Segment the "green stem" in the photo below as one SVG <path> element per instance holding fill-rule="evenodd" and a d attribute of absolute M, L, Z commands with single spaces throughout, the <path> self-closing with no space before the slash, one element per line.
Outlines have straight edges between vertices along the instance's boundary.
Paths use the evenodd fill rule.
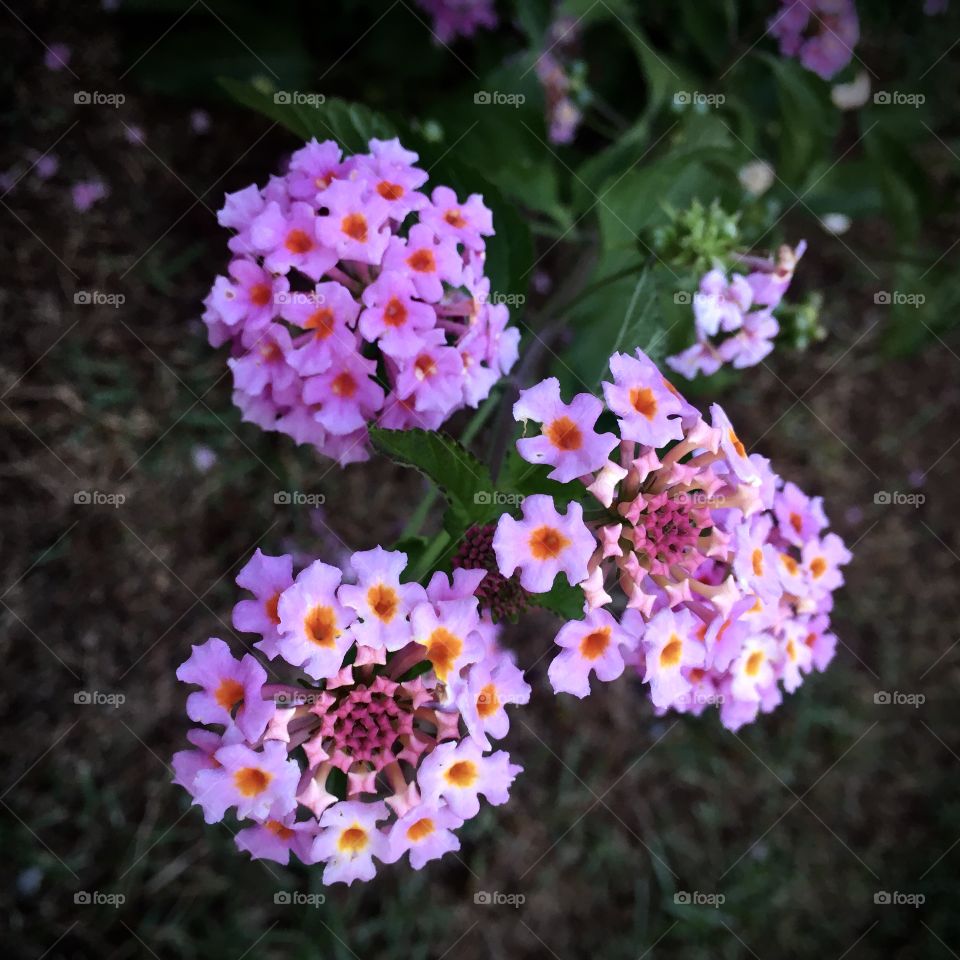
<path fill-rule="evenodd" d="M 429 573 L 440 556 L 449 544 L 451 540 L 450 535 L 444 528 L 434 537 L 421 557 L 413 579 L 417 581 L 421 580 Z"/>

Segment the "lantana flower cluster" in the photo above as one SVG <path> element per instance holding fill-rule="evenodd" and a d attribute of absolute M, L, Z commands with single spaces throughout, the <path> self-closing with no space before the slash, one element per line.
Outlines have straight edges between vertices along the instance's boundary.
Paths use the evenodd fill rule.
<path fill-rule="evenodd" d="M 583 117 L 580 102 L 585 101 L 588 95 L 584 83 L 585 65 L 577 57 L 581 29 L 579 20 L 569 16 L 559 16 L 551 22 L 545 38 L 546 48 L 538 57 L 535 64 L 535 73 L 543 88 L 547 111 L 548 139 L 554 144 L 568 144 L 574 140 Z"/>
<path fill-rule="evenodd" d="M 530 463 L 550 465 L 549 478 L 571 485 L 571 499 L 563 510 L 550 496 L 534 495 L 523 500 L 521 517 L 502 516 L 492 543 L 500 571 L 507 578 L 519 570 L 522 587 L 534 594 L 550 591 L 559 573 L 584 593 L 584 618 L 568 621 L 555 637 L 559 652 L 548 668 L 554 691 L 589 695 L 591 673 L 603 682 L 617 678 L 628 665 L 639 673 L 657 710 L 699 713 L 708 705 L 718 705 L 723 725 L 734 730 L 781 703 L 782 691 L 793 692 L 811 670 L 823 670 L 833 657 L 836 639 L 828 630 L 833 591 L 844 581 L 840 569 L 851 558 L 839 536 L 829 533 L 821 502 L 780 479 L 761 455 L 748 453 L 720 405 L 711 406 L 709 422 L 678 393 L 645 354 L 615 354 L 610 361 L 611 381 L 603 383 L 603 399 L 583 393 L 564 404 L 557 379 L 550 378 L 522 392 L 513 410 L 517 420 L 542 425 L 539 434 L 518 440 L 518 454 Z M 618 432 L 597 432 L 596 423 L 605 414 Z"/>
<path fill-rule="evenodd" d="M 312 140 L 291 156 L 286 173 L 261 188 L 254 184 L 227 197 L 218 222 L 236 232 L 228 244 L 234 257 L 205 300 L 204 319 L 212 345 L 230 343 L 235 402 L 245 418 L 264 429 L 282 432 L 343 464 L 369 458 L 368 424 L 375 422 L 384 427 L 435 429 L 459 408 L 478 405 L 517 359 L 519 331 L 509 326 L 507 306 L 490 302 L 490 280 L 484 275 L 485 238 L 494 234 L 491 212 L 477 193 L 462 202 L 450 188 L 437 185 L 428 196 L 424 189 L 429 175 L 415 165 L 418 157 L 395 140 L 372 140 L 367 153 L 344 158 L 337 143 Z"/>
<path fill-rule="evenodd" d="M 699 374 L 712 375 L 726 363 L 740 369 L 756 365 L 771 352 L 780 327 L 774 312 L 781 302 L 792 280 L 798 262 L 806 250 L 805 240 L 793 248 L 782 244 L 774 257 L 733 254 L 729 272 L 717 265 L 701 278 L 697 292 L 692 297 L 696 342 L 684 351 L 665 360 L 672 369 L 688 379 L 693 379 Z"/>
<path fill-rule="evenodd" d="M 324 864 L 324 883 L 369 880 L 376 872 L 375 859 L 390 864 L 407 855 L 413 869 L 460 847 L 455 830 L 479 812 L 481 796 L 494 806 L 506 802 L 511 783 L 521 769 L 491 743 L 504 737 L 510 727 L 506 706 L 528 702 L 530 689 L 512 658 L 497 645 L 497 627 L 478 608 L 475 591 L 484 571 L 456 570 L 452 580 L 438 572 L 426 587 L 403 579 L 408 557 L 378 547 L 351 555 L 355 582 L 344 582 L 342 570 L 317 560 L 294 576 L 291 556 L 266 556 L 258 550 L 236 579 L 252 595 L 233 608 L 235 629 L 261 636 L 254 646 L 270 662 L 265 666 L 252 652 L 236 659 L 225 642 L 215 637 L 196 647 L 177 673 L 179 679 L 200 688 L 187 699 L 187 714 L 199 726 L 187 734 L 193 748 L 174 755 L 175 782 L 186 788 L 211 824 L 233 811 L 242 824 L 235 843 L 252 856 L 287 864 L 291 853 L 307 864 Z"/>
<path fill-rule="evenodd" d="M 797 57 L 802 65 L 825 80 L 829 80 L 849 64 L 854 55 L 854 48 L 860 40 L 859 20 L 854 0 L 783 0 L 780 10 L 769 20 L 768 31 L 779 41 L 780 51 L 784 56 Z"/>

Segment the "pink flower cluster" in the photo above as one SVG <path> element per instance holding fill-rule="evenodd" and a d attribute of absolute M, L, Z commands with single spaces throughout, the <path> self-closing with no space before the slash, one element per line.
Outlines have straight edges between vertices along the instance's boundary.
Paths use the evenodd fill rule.
<path fill-rule="evenodd" d="M 490 29 L 497 25 L 497 17 L 493 0 L 417 0 L 419 6 L 433 18 L 433 30 L 438 41 L 447 44 L 461 37 L 470 37 L 480 28 Z"/>
<path fill-rule="evenodd" d="M 851 558 L 839 537 L 828 532 L 820 498 L 809 498 L 791 483 L 784 484 L 761 455 L 748 453 L 722 409 L 714 403 L 709 423 L 667 382 L 650 359 L 638 350 L 635 356 L 616 354 L 609 360 L 613 381 L 603 383 L 604 401 L 585 393 L 564 404 L 555 378 L 522 392 L 513 412 L 518 420 L 542 424 L 540 434 L 517 441 L 520 454 L 528 462 L 552 466 L 549 477 L 561 482 L 576 480 L 587 510 L 574 498 L 562 514 L 550 496 L 530 496 L 522 503 L 522 518 L 502 516 L 493 543 L 500 571 L 509 577 L 519 568 L 522 587 L 535 594 L 550 590 L 558 573 L 584 592 L 584 618 L 565 623 L 555 640 L 561 650 L 548 669 L 554 691 L 587 696 L 591 671 L 603 682 L 618 677 L 628 664 L 641 674 L 656 710 L 700 713 L 708 704 L 719 705 L 723 725 L 734 730 L 781 703 L 781 688 L 792 693 L 810 671 L 826 669 L 837 641 L 828 629 L 833 592 L 844 582 L 839 568 Z M 597 432 L 595 424 L 605 410 L 615 415 L 619 434 Z"/>
<path fill-rule="evenodd" d="M 710 376 L 727 363 L 738 369 L 756 365 L 773 350 L 773 338 L 779 333 L 779 323 L 772 313 L 782 300 L 792 280 L 796 266 L 806 249 L 806 243 L 802 240 L 795 249 L 782 244 L 775 259 L 742 255 L 736 257 L 734 265 L 750 272 L 731 272 L 728 276 L 722 269 L 714 268 L 702 277 L 698 290 L 692 297 L 696 343 L 665 361 L 672 369 L 688 379 L 693 379 L 700 373 Z"/>
<path fill-rule="evenodd" d="M 397 140 L 370 140 L 370 153 L 343 158 L 336 143 L 311 141 L 292 155 L 285 175 L 227 196 L 218 222 L 236 232 L 228 244 L 234 258 L 206 298 L 204 318 L 212 345 L 231 343 L 235 401 L 246 420 L 286 434 L 343 464 L 369 458 L 368 424 L 375 421 L 382 427 L 435 429 L 462 406 L 476 407 L 517 359 L 519 332 L 508 325 L 507 306 L 489 302 L 489 279 L 484 275 L 485 237 L 494 234 L 491 213 L 477 193 L 462 203 L 448 187 L 437 186 L 428 197 L 421 189 L 429 177 Z"/>
<path fill-rule="evenodd" d="M 860 39 L 859 20 L 853 0 L 783 0 L 780 11 L 769 20 L 768 30 L 779 42 L 781 53 L 786 56 L 797 57 L 805 68 L 828 80 L 849 64 L 854 55 L 854 48 Z"/>
<path fill-rule="evenodd" d="M 174 755 L 175 779 L 202 808 L 207 823 L 220 821 L 230 809 L 246 824 L 236 836 L 237 846 L 253 856 L 287 863 L 291 852 L 306 864 L 324 863 L 324 883 L 371 879 L 376 872 L 374 858 L 389 864 L 407 855 L 414 869 L 460 847 L 454 831 L 480 811 L 480 795 L 495 806 L 504 803 L 519 767 L 490 745 L 509 731 L 506 705 L 527 703 L 531 691 L 514 662 L 496 643 L 497 628 L 479 611 L 474 591 L 485 572 L 457 570 L 452 581 L 438 572 L 427 586 L 402 581 L 407 556 L 379 548 L 353 554 L 354 583 L 342 583 L 342 570 L 316 560 L 294 577 L 291 556 L 267 557 L 258 550 L 236 579 L 253 596 L 236 605 L 232 620 L 237 630 L 261 635 L 254 646 L 292 678 L 268 683 L 267 669 L 250 653 L 237 660 L 221 639 L 195 646 L 177 678 L 201 688 L 186 700 L 190 720 L 220 729 L 196 728 L 187 735 L 194 748 Z"/>

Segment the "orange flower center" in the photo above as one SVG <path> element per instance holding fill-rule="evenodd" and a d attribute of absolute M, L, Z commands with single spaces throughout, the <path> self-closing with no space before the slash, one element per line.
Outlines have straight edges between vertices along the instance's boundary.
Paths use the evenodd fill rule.
<path fill-rule="evenodd" d="M 414 365 L 416 377 L 422 381 L 434 375 L 437 371 L 437 365 L 431 356 L 427 354 L 423 354 L 417 358 Z"/>
<path fill-rule="evenodd" d="M 380 196 L 389 201 L 394 201 L 399 199 L 403 196 L 405 191 L 402 185 L 385 180 L 378 184 L 376 189 Z"/>
<path fill-rule="evenodd" d="M 341 225 L 342 232 L 354 240 L 360 243 L 365 243 L 368 238 L 368 227 L 366 218 L 362 214 L 356 213 L 352 213 L 342 218 Z"/>
<path fill-rule="evenodd" d="M 745 667 L 746 674 L 751 677 L 755 677 L 758 673 L 763 663 L 765 658 L 763 653 L 759 651 L 754 651 L 748 658 Z"/>
<path fill-rule="evenodd" d="M 671 634 L 669 642 L 665 645 L 661 651 L 659 659 L 661 667 L 668 668 L 673 667 L 679 664 L 682 656 L 682 642 L 676 634 Z"/>
<path fill-rule="evenodd" d="M 798 563 L 790 554 L 783 553 L 780 557 L 783 564 L 791 575 L 796 575 L 798 568 Z"/>
<path fill-rule="evenodd" d="M 629 396 L 630 404 L 636 412 L 650 420 L 656 415 L 658 405 L 653 391 L 649 388 L 631 388 Z"/>
<path fill-rule="evenodd" d="M 311 329 L 315 331 L 316 338 L 320 340 L 325 339 L 332 334 L 335 326 L 335 315 L 331 309 L 325 307 L 317 310 L 313 313 L 305 320 L 303 325 L 305 329 Z"/>
<path fill-rule="evenodd" d="M 496 712 L 500 706 L 500 702 L 498 698 L 496 688 L 493 683 L 487 683 L 481 690 L 477 698 L 476 704 L 477 712 L 481 718 L 485 718 Z"/>
<path fill-rule="evenodd" d="M 308 641 L 323 648 L 333 648 L 338 634 L 336 627 L 336 615 L 330 606 L 317 605 L 310 610 L 304 620 L 304 631 Z"/>
<path fill-rule="evenodd" d="M 811 563 L 811 567 L 810 567 L 812 574 L 815 579 L 819 579 L 825 572 L 827 568 L 827 563 L 824 557 L 816 557 Z"/>
<path fill-rule="evenodd" d="M 280 619 L 278 612 L 278 607 L 281 591 L 278 591 L 266 601 L 265 606 L 266 615 L 275 625 L 279 625 Z"/>
<path fill-rule="evenodd" d="M 399 606 L 399 601 L 396 591 L 381 583 L 368 589 L 367 598 L 369 606 L 378 619 L 386 623 L 391 622 L 396 614 Z"/>
<path fill-rule="evenodd" d="M 798 534 L 802 532 L 802 519 L 799 514 L 794 512 L 789 515 L 789 523 Z"/>
<path fill-rule="evenodd" d="M 433 665 L 435 673 L 443 681 L 453 668 L 463 649 L 463 641 L 457 636 L 443 627 L 438 627 L 431 634 L 426 643 L 427 656 Z"/>
<path fill-rule="evenodd" d="M 546 434 L 552 445 L 563 451 L 576 451 L 582 446 L 583 440 L 582 434 L 578 426 L 569 417 L 563 416 L 551 422 L 547 427 Z"/>
<path fill-rule="evenodd" d="M 763 575 L 763 554 L 761 548 L 755 548 L 752 554 L 752 568 L 755 576 L 759 577 Z"/>
<path fill-rule="evenodd" d="M 436 262 L 435 257 L 432 251 L 424 247 L 413 252 L 407 259 L 407 263 L 414 271 L 422 273 L 431 273 L 436 271 Z"/>
<path fill-rule="evenodd" d="M 272 780 L 272 775 L 258 768 L 247 767 L 239 770 L 234 774 L 234 782 L 237 789 L 243 796 L 250 797 L 258 795 L 264 791 Z"/>
<path fill-rule="evenodd" d="M 403 326 L 406 321 L 408 311 L 400 299 L 396 297 L 392 297 L 385 306 L 383 313 L 383 320 L 386 325 L 396 328 Z"/>
<path fill-rule="evenodd" d="M 272 299 L 272 289 L 268 284 L 259 283 L 252 286 L 249 293 L 250 301 L 256 306 L 263 307 L 269 304 Z"/>
<path fill-rule="evenodd" d="M 469 787 L 477 778 L 477 766 L 471 761 L 458 761 L 452 765 L 445 773 L 445 779 L 452 785 L 461 788 Z"/>
<path fill-rule="evenodd" d="M 283 824 L 277 820 L 268 820 L 264 825 L 268 830 L 282 840 L 288 840 L 294 836 L 295 831 Z"/>
<path fill-rule="evenodd" d="M 419 842 L 435 832 L 434 822 L 429 818 L 421 818 L 411 825 L 407 830 L 407 836 L 410 841 L 415 842 Z"/>
<path fill-rule="evenodd" d="M 732 429 L 728 431 L 728 439 L 740 457 L 745 458 L 746 456 L 746 451 L 744 446 Z"/>
<path fill-rule="evenodd" d="M 288 234 L 285 241 L 285 246 L 291 253 L 298 254 L 303 254 L 308 252 L 314 247 L 314 243 L 311 237 L 304 231 L 300 229 L 293 229 Z"/>
<path fill-rule="evenodd" d="M 572 542 L 558 530 L 552 527 L 545 525 L 534 530 L 529 539 L 529 545 L 532 556 L 538 560 L 543 560 L 556 558 Z"/>
<path fill-rule="evenodd" d="M 610 644 L 611 634 L 611 630 L 608 626 L 590 633 L 582 639 L 579 648 L 580 652 L 584 659 L 592 661 L 600 657 L 606 650 Z"/>
<path fill-rule="evenodd" d="M 244 691 L 242 684 L 234 678 L 226 678 L 221 681 L 215 693 L 215 699 L 218 705 L 229 711 L 233 709 L 236 704 L 243 699 Z"/>
<path fill-rule="evenodd" d="M 363 851 L 367 846 L 369 841 L 367 831 L 357 825 L 353 825 L 342 832 L 338 840 L 338 847 L 341 852 L 348 853 L 354 855 Z"/>
<path fill-rule="evenodd" d="M 336 396 L 346 398 L 352 397 L 357 392 L 357 384 L 355 378 L 348 372 L 342 372 L 335 377 L 331 383 L 331 392 Z"/>
<path fill-rule="evenodd" d="M 444 221 L 454 228 L 462 228 L 467 226 L 467 222 L 458 208 L 451 208 L 446 211 L 444 215 Z"/>

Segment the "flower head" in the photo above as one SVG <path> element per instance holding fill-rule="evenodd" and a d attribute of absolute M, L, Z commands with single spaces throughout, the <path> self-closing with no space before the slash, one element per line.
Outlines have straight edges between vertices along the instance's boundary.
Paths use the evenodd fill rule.
<path fill-rule="evenodd" d="M 218 222 L 235 232 L 228 244 L 233 257 L 225 276 L 217 277 L 205 301 L 203 317 L 212 345 L 230 344 L 235 386 L 234 399 L 248 421 L 289 436 L 344 464 L 369 457 L 368 427 L 373 422 L 395 430 L 415 426 L 434 430 L 457 410 L 482 403 L 495 383 L 516 361 L 517 330 L 507 325 L 507 307 L 488 301 L 489 283 L 483 272 L 486 238 L 493 235 L 492 215 L 477 193 L 462 202 L 446 187 L 436 185 L 430 197 L 420 190 L 429 178 L 397 140 L 372 140 L 368 152 L 345 158 L 336 143 L 311 141 L 292 155 L 286 172 L 262 188 L 252 185 L 226 197 Z M 86 192 L 80 199 L 88 206 L 100 197 Z"/>

